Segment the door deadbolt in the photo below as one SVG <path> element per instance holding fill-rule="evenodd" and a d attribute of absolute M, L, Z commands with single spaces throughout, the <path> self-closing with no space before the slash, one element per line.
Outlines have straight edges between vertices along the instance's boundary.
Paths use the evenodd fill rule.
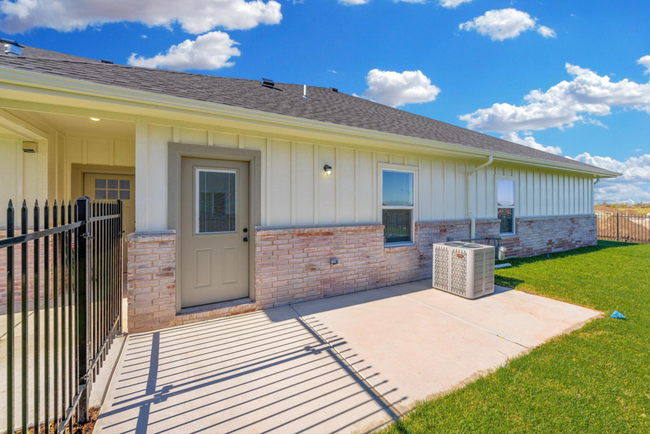
<path fill-rule="evenodd" d="M 244 237 L 243 240 L 244 242 L 248 242 L 248 237 Z"/>
<path fill-rule="evenodd" d="M 247 227 L 246 229 L 245 227 L 243 230 L 244 233 L 247 233 L 248 231 Z"/>

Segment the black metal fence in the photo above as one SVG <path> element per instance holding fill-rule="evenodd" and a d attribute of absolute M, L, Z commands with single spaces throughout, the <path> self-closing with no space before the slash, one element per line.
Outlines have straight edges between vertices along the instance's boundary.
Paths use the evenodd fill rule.
<path fill-rule="evenodd" d="M 641 243 L 650 243 L 650 216 L 645 216 L 637 214 L 597 213 L 597 231 L 599 239 L 628 242 Z"/>
<path fill-rule="evenodd" d="M 90 391 L 112 341 L 121 328 L 122 272 L 122 203 L 118 201 L 92 201 L 85 197 L 76 200 L 74 204 L 61 202 L 50 207 L 46 201 L 41 213 L 38 203 L 30 210 L 24 200 L 20 212 L 20 234 L 15 233 L 16 212 L 10 200 L 7 212 L 7 237 L 0 240 L 0 257 L 6 257 L 6 432 L 13 433 L 18 429 L 22 432 L 73 432 L 73 424 L 88 421 Z M 31 210 L 32 230 L 28 230 Z"/>

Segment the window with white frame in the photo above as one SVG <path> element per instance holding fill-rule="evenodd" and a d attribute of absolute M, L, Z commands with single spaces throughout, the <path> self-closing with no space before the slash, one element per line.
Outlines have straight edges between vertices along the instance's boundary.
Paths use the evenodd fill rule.
<path fill-rule="evenodd" d="M 382 185 L 382 197 L 381 201 L 382 223 L 385 227 L 384 232 L 384 240 L 386 245 L 404 244 L 413 243 L 415 203 L 415 171 L 409 170 L 383 168 L 381 173 Z"/>
<path fill-rule="evenodd" d="M 502 235 L 515 234 L 515 211 L 516 207 L 515 192 L 515 183 L 513 179 L 501 178 L 503 179 L 497 179 L 497 215 L 500 222 L 500 232 Z"/>

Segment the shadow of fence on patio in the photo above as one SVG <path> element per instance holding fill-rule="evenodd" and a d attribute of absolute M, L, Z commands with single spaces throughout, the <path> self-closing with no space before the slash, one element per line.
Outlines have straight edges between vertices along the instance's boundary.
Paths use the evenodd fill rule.
<path fill-rule="evenodd" d="M 362 360 L 355 360 L 353 369 L 342 358 L 355 355 L 350 349 L 340 354 L 335 350 L 347 343 L 340 337 L 334 336 L 323 327 L 318 327 L 318 334 L 289 307 L 175 328 L 131 337 L 108 406 L 100 417 L 98 428 L 107 432 L 135 433 L 192 432 L 324 432 L 369 431 L 381 423 L 396 419 L 398 414 L 377 391 L 361 378 L 360 373 L 372 384 L 385 386 L 388 382 Z M 394 388 L 386 395 L 387 400 L 394 396 L 398 389 Z"/>

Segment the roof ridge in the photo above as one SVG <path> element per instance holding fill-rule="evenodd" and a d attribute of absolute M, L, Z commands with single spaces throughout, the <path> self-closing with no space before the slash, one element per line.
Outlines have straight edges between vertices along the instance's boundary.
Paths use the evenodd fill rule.
<path fill-rule="evenodd" d="M 227 77 L 205 74 L 182 71 L 177 71 L 169 69 L 162 69 L 122 64 L 118 63 L 105 63 L 100 60 L 86 61 L 67 59 L 55 59 L 44 57 L 20 55 L 22 56 L 13 56 L 13 58 L 22 58 L 28 60 L 36 60 L 52 62 L 57 62 L 77 64 L 77 63 L 82 64 L 103 65 L 107 67 L 119 67 L 129 69 L 135 69 L 151 71 L 195 76 L 219 78 L 257 82 L 257 80 L 251 79 L 231 77 Z M 284 84 L 290 84 L 289 82 Z"/>
<path fill-rule="evenodd" d="M 13 56 L 13 58 L 22 58 L 28 60 L 38 60 L 52 62 L 75 63 L 96 65 L 100 64 L 103 65 L 131 69 L 135 69 L 167 73 L 204 77 L 220 78 L 223 79 L 248 81 L 257 83 L 259 80 L 247 78 L 235 77 L 228 77 L 216 75 L 198 73 L 194 72 L 178 71 L 170 69 L 163 69 L 123 64 L 114 62 L 110 63 L 106 63 L 101 61 L 88 58 L 89 61 L 66 59 L 54 59 L 46 57 L 20 55 L 22 56 Z M 276 85 L 304 86 L 304 84 L 284 82 L 275 82 Z M 320 86 L 305 84 L 309 87 L 325 90 L 329 90 L 329 88 L 324 86 Z M 338 93 L 345 95 L 354 96 L 339 91 Z M 376 101 L 368 100 L 374 102 Z"/>

